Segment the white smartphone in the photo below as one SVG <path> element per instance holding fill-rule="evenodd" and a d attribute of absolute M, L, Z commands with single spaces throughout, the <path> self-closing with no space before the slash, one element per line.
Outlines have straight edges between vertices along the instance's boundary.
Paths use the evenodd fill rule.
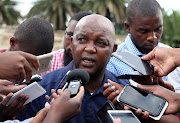
<path fill-rule="evenodd" d="M 119 118 L 121 121 L 121 123 L 141 123 L 137 117 L 129 110 L 109 110 L 107 111 L 109 115 L 113 122 L 114 118 L 115 119 Z"/>
<path fill-rule="evenodd" d="M 9 99 L 8 105 L 12 103 L 15 98 L 20 94 L 23 93 L 25 95 L 29 96 L 29 99 L 23 104 L 25 105 L 33 100 L 46 93 L 46 90 L 40 85 L 36 82 L 35 82 L 31 84 L 15 93 L 14 94 L 10 100 Z"/>
<path fill-rule="evenodd" d="M 39 74 L 45 72 L 46 72 L 50 69 L 51 63 L 53 56 L 53 54 L 51 53 L 47 53 L 49 54 L 45 54 L 37 56 L 38 61 L 39 59 L 40 65 L 39 69 L 37 72 L 33 67 L 32 74 L 32 75 Z"/>
<path fill-rule="evenodd" d="M 165 99 L 154 94 L 139 88 L 135 87 L 131 85 L 126 85 L 117 98 L 117 101 L 123 103 L 125 105 L 127 105 L 133 109 L 135 109 L 135 110 L 139 108 L 144 112 L 144 111 L 148 111 L 151 118 L 156 119 L 154 120 L 159 120 L 164 112 L 168 105 L 168 103 Z"/>
<path fill-rule="evenodd" d="M 113 52 L 112 55 L 116 58 L 120 60 L 126 64 L 139 72 L 144 75 L 152 75 L 154 71 L 154 67 L 149 63 L 147 61 L 143 60 L 138 56 L 135 55 L 131 53 L 127 50 L 123 49 L 123 50 L 117 52 Z"/>

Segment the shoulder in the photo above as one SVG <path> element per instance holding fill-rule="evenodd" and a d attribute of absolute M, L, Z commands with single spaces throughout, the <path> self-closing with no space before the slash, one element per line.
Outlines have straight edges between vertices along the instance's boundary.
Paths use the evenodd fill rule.
<path fill-rule="evenodd" d="M 160 47 L 164 47 L 171 48 L 171 46 L 161 43 L 157 43 L 159 44 L 156 46 Z"/>

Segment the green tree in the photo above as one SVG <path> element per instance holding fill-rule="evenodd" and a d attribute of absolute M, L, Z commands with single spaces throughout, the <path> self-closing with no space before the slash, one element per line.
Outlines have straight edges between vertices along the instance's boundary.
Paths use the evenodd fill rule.
<path fill-rule="evenodd" d="M 83 4 L 81 9 L 84 10 L 89 11 L 90 9 L 93 13 L 97 13 L 107 17 L 112 21 L 114 22 L 116 29 L 116 31 L 120 31 L 124 27 L 124 23 L 123 25 L 126 15 L 125 16 L 126 10 L 125 2 L 126 3 L 128 3 L 124 0 L 83 0 L 85 1 L 81 4 Z M 120 29 L 120 30 L 118 29 L 119 27 Z"/>
<path fill-rule="evenodd" d="M 174 11 L 174 9 L 170 15 L 168 14 L 166 13 L 168 12 L 163 11 L 164 26 L 164 30 L 162 38 L 161 37 L 162 42 L 166 43 L 173 47 L 178 47 L 179 49 L 180 45 L 180 22 L 179 24 L 180 20 L 180 12 L 178 11 Z"/>
<path fill-rule="evenodd" d="M 8 25 L 18 24 L 18 19 L 21 17 L 20 12 L 17 11 L 13 8 L 18 4 L 14 1 L 8 0 L 0 0 L 0 24 L 3 24 L 4 23 Z"/>
<path fill-rule="evenodd" d="M 33 7 L 32 7 L 27 16 L 28 17 L 36 16 L 39 17 L 43 18 L 47 20 L 53 24 L 55 29 L 60 29 L 64 30 L 66 27 L 66 25 L 65 24 L 67 20 L 67 16 L 72 16 L 74 14 L 73 11 L 78 11 L 74 8 L 78 8 L 78 2 L 75 0 L 40 0 L 36 2 L 35 3 Z"/>

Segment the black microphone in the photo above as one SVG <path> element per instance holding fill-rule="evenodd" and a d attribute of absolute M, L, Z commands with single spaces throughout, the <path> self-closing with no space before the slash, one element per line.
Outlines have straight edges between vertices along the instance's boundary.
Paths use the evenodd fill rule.
<path fill-rule="evenodd" d="M 34 82 L 38 82 L 42 80 L 42 76 L 38 75 L 33 75 L 30 80 L 29 82 L 24 82 L 20 84 L 24 84 L 28 85 Z"/>
<path fill-rule="evenodd" d="M 67 79 L 68 84 L 69 82 L 68 88 L 71 92 L 71 97 L 74 97 L 78 92 L 80 86 L 83 86 L 89 82 L 90 77 L 88 73 L 88 72 L 82 69 L 75 69 L 73 70 L 68 74 Z"/>

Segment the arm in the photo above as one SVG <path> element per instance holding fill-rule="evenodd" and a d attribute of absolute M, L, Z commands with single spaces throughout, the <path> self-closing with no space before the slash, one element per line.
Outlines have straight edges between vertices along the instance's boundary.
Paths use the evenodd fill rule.
<path fill-rule="evenodd" d="M 80 113 L 81 103 L 84 96 L 84 88 L 85 87 L 81 86 L 78 93 L 75 97 L 71 98 L 70 97 L 70 92 L 67 88 L 63 93 L 61 90 L 58 90 L 59 97 L 56 93 L 53 93 L 54 100 L 52 101 L 51 105 L 46 106 L 45 108 L 41 110 L 39 114 L 36 115 L 30 123 L 36 122 L 37 123 L 43 123 L 41 122 L 48 123 L 50 122 L 55 123 L 62 123 L 71 118 Z"/>

